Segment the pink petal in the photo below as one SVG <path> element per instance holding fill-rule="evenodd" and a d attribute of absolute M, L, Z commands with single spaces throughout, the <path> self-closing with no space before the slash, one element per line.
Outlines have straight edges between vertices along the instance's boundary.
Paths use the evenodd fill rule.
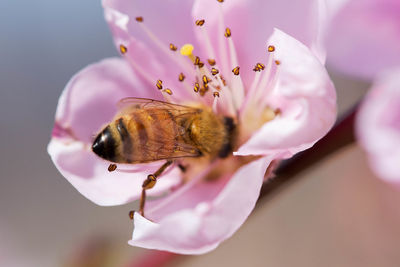
<path fill-rule="evenodd" d="M 156 90 L 148 90 L 148 86 L 139 79 L 124 60 L 114 58 L 105 60 L 87 67 L 74 76 L 67 85 L 60 98 L 56 113 L 56 120 L 52 138 L 48 147 L 48 151 L 54 163 L 61 173 L 85 196 L 99 205 L 118 205 L 137 199 L 141 192 L 141 184 L 149 172 L 155 170 L 160 163 L 136 167 L 137 173 L 108 172 L 107 167 L 109 163 L 95 156 L 90 149 L 93 137 L 100 129 L 112 119 L 117 110 L 115 105 L 121 98 L 132 96 L 156 98 Z M 157 194 L 169 188 L 179 182 L 179 176 L 171 172 L 168 177 L 163 177 L 153 193 Z"/>
<path fill-rule="evenodd" d="M 279 30 L 275 30 L 268 43 L 274 44 L 276 48 L 274 57 L 282 63 L 278 67 L 278 78 L 277 83 L 272 93 L 268 95 L 267 102 L 273 107 L 279 107 L 283 113 L 273 120 L 265 124 L 243 145 L 238 150 L 234 155 L 267 155 L 271 153 L 285 153 L 289 156 L 310 147 L 317 141 L 326 134 L 333 124 L 336 117 L 336 96 L 335 89 L 324 67 L 320 62 L 305 45 Z"/>
<path fill-rule="evenodd" d="M 173 89 L 173 97 L 181 101 L 190 99 L 195 94 L 190 90 L 184 90 L 183 83 L 178 81 L 179 74 L 183 73 L 190 81 L 194 79 L 194 70 L 192 62 L 187 58 L 183 56 L 179 53 L 179 48 L 186 43 L 193 43 L 194 37 L 192 30 L 193 21 L 190 15 L 192 1 L 158 1 L 154 0 L 142 1 L 103 0 L 103 5 L 106 19 L 111 29 L 117 49 L 122 44 L 128 47 L 128 51 L 124 56 L 128 58 L 134 64 L 137 71 L 151 83 L 155 84 L 158 79 L 162 79 L 164 86 Z M 171 51 L 169 47 L 171 43 L 178 47 L 178 51 Z M 136 17 L 143 17 L 144 21 L 140 23 L 136 21 Z M 153 37 L 149 37 L 144 27 L 150 31 Z"/>
<path fill-rule="evenodd" d="M 188 254 L 200 254 L 205 253 L 215 248 L 223 241 L 231 236 L 244 222 L 254 207 L 262 184 L 265 171 L 273 158 L 265 157 L 242 167 L 228 180 L 223 178 L 215 184 L 202 183 L 194 186 L 178 198 L 168 204 L 168 212 L 161 209 L 156 212 L 162 214 L 151 214 L 155 216 L 159 216 L 158 220 L 153 222 L 136 213 L 134 220 L 134 230 L 132 238 L 129 242 L 130 245 L 147 248 L 165 250 L 177 253 Z M 210 193 L 210 189 L 214 191 Z"/>
<path fill-rule="evenodd" d="M 400 89 L 400 68 L 381 74 L 375 82 L 371 90 L 364 101 L 358 114 L 356 128 L 359 141 L 369 155 L 370 164 L 375 173 L 381 178 L 389 182 L 396 184 L 400 187 Z"/>
<path fill-rule="evenodd" d="M 213 47 L 217 55 L 217 64 L 229 64 L 228 72 L 234 68 L 224 56 L 227 51 L 226 39 L 223 35 L 226 26 L 232 30 L 232 35 L 238 55 L 238 59 L 241 70 L 241 76 L 243 77 L 247 88 L 254 74 L 251 70 L 257 62 L 267 62 L 267 41 L 272 32 L 275 27 L 280 28 L 302 42 L 309 47 L 323 63 L 325 59 L 325 53 L 322 47 L 322 30 L 325 26 L 325 13 L 326 13 L 324 1 L 314 0 L 303 0 L 299 1 L 283 0 L 252 1 L 240 0 L 231 0 L 220 3 L 215 0 L 196 0 L 193 9 L 193 19 L 205 19 L 204 27 L 208 33 Z M 201 29 L 195 29 L 200 44 L 205 52 L 205 43 Z M 220 19 L 221 10 L 224 18 L 222 23 Z M 231 73 L 224 73 L 225 76 Z"/>
<path fill-rule="evenodd" d="M 369 79 L 385 68 L 393 67 L 398 65 L 400 61 L 400 2 L 397 0 L 354 0 L 348 2 L 344 7 L 339 10 L 332 20 L 327 42 L 329 54 L 329 63 L 338 69 L 348 74 L 354 75 Z"/>

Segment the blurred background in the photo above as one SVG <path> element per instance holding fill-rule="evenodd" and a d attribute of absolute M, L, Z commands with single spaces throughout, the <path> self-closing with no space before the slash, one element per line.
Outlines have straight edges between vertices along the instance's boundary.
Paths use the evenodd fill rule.
<path fill-rule="evenodd" d="M 400 193 L 374 177 L 368 168 L 364 153 L 356 144 L 344 148 L 312 167 L 298 174 L 298 179 L 259 202 L 257 208 L 239 231 L 214 251 L 205 255 L 172 257 L 151 251 L 128 246 L 127 241 L 131 238 L 132 226 L 127 214 L 136 204 L 114 207 L 101 207 L 94 204 L 81 195 L 58 173 L 46 151 L 52 127 L 58 98 L 65 85 L 74 74 L 87 65 L 107 57 L 117 56 L 108 28 L 104 20 L 100 1 L 54 1 L 48 0 L 32 1 L 14 0 L 0 2 L 0 93 L 0 146 L 2 154 L 0 162 L 0 266 L 135 266 L 149 258 L 162 257 L 169 258 L 168 266 L 326 266 L 400 266 L 400 226 Z M 368 83 L 342 76 L 330 70 L 338 92 L 338 106 L 341 114 L 358 102 L 369 87 Z"/>

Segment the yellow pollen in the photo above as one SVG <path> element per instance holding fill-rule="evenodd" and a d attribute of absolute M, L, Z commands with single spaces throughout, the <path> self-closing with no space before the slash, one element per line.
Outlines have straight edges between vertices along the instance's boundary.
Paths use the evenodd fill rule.
<path fill-rule="evenodd" d="M 195 23 L 197 26 L 203 26 L 205 22 L 205 20 L 203 19 L 199 20 L 196 20 Z"/>
<path fill-rule="evenodd" d="M 202 62 L 200 62 L 200 59 L 197 55 L 195 58 L 194 65 L 198 65 Z"/>
<path fill-rule="evenodd" d="M 273 45 L 269 45 L 268 48 L 268 52 L 274 52 L 275 51 L 275 47 Z"/>
<path fill-rule="evenodd" d="M 185 75 L 182 73 L 180 73 L 178 78 L 180 82 L 181 80 L 181 82 L 185 79 Z"/>
<path fill-rule="evenodd" d="M 225 30 L 224 36 L 228 38 L 231 37 L 231 32 L 230 28 L 227 27 Z"/>
<path fill-rule="evenodd" d="M 182 46 L 180 50 L 180 53 L 185 56 L 189 56 L 189 57 L 193 55 L 192 53 L 194 49 L 193 45 L 189 44 L 186 44 Z"/>
<path fill-rule="evenodd" d="M 206 84 L 211 81 L 206 75 L 203 75 L 202 78 L 204 84 Z"/>
<path fill-rule="evenodd" d="M 162 81 L 161 80 L 157 80 L 156 86 L 160 91 L 163 87 L 162 86 Z"/>
<path fill-rule="evenodd" d="M 177 50 L 177 47 L 173 44 L 171 42 L 169 46 L 170 50 L 175 51 Z"/>
<path fill-rule="evenodd" d="M 210 66 L 214 66 L 216 63 L 215 59 L 208 59 L 208 62 Z"/>
<path fill-rule="evenodd" d="M 275 64 L 278 65 L 282 64 L 281 63 L 279 60 L 275 60 Z"/>
<path fill-rule="evenodd" d="M 168 88 L 163 91 L 170 95 L 172 95 L 172 91 Z"/>
<path fill-rule="evenodd" d="M 136 17 L 135 20 L 138 22 L 143 22 L 143 17 L 139 16 L 140 17 Z"/>
<path fill-rule="evenodd" d="M 218 74 L 219 72 L 219 70 L 215 68 L 212 68 L 211 70 L 211 74 L 214 75 Z"/>
<path fill-rule="evenodd" d="M 214 97 L 219 97 L 220 96 L 219 92 L 215 91 L 213 94 Z"/>
<path fill-rule="evenodd" d="M 121 44 L 120 43 L 119 49 L 120 47 L 120 52 L 123 54 L 127 53 L 128 50 L 127 47 Z"/>
<path fill-rule="evenodd" d="M 236 67 L 232 70 L 232 71 L 234 75 L 239 75 L 239 73 L 240 67 L 238 66 Z"/>

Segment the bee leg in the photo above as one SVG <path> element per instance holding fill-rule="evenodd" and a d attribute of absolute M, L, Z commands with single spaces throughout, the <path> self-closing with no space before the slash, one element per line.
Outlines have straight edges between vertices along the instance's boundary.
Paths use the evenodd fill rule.
<path fill-rule="evenodd" d="M 139 212 L 144 218 L 144 209 L 146 197 L 146 190 L 153 188 L 156 183 L 157 179 L 157 177 L 161 175 L 165 170 L 168 166 L 169 166 L 174 162 L 171 160 L 169 160 L 161 166 L 157 171 L 152 174 L 148 175 L 147 179 L 143 182 L 142 187 L 142 192 L 140 200 Z"/>

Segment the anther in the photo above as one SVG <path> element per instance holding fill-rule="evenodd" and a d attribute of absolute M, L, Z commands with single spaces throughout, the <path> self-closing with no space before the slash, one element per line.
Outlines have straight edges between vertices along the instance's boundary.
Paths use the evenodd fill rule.
<path fill-rule="evenodd" d="M 170 50 L 175 51 L 177 50 L 177 47 L 173 44 L 171 42 L 169 46 Z"/>
<path fill-rule="evenodd" d="M 219 70 L 215 68 L 212 68 L 211 70 L 211 74 L 214 75 L 218 74 L 219 72 Z"/>
<path fill-rule="evenodd" d="M 111 172 L 115 171 L 117 169 L 117 165 L 115 164 L 110 164 L 108 167 L 108 171 Z"/>
<path fill-rule="evenodd" d="M 180 73 L 178 78 L 180 82 L 181 80 L 181 82 L 184 81 L 185 77 L 183 73 Z"/>
<path fill-rule="evenodd" d="M 210 82 L 212 80 L 210 79 L 205 75 L 203 75 L 202 78 L 204 84 L 206 84 Z"/>
<path fill-rule="evenodd" d="M 203 87 L 199 89 L 201 90 L 199 92 L 200 96 L 204 96 L 207 91 L 207 89 Z"/>
<path fill-rule="evenodd" d="M 155 176 L 151 174 L 149 175 L 148 175 L 147 179 L 143 182 L 142 187 L 142 188 L 148 190 L 146 189 L 150 189 L 153 188 L 156 183 L 156 179 L 157 180 Z"/>
<path fill-rule="evenodd" d="M 163 91 L 170 95 L 172 95 L 172 90 L 168 88 L 164 89 Z"/>
<path fill-rule="evenodd" d="M 256 65 L 258 69 L 263 70 L 265 69 L 265 65 L 261 63 L 257 63 Z"/>
<path fill-rule="evenodd" d="M 215 91 L 214 93 L 213 91 L 213 96 L 215 97 L 219 97 L 220 96 L 219 92 Z"/>
<path fill-rule="evenodd" d="M 223 76 L 221 75 L 220 74 L 220 78 L 224 86 L 228 85 L 227 84 L 227 83 Z"/>
<path fill-rule="evenodd" d="M 143 22 L 143 17 L 141 16 L 137 17 L 134 19 L 138 22 Z"/>
<path fill-rule="evenodd" d="M 160 90 L 163 88 L 162 83 L 162 81 L 161 80 L 157 80 L 156 87 Z"/>
<path fill-rule="evenodd" d="M 134 215 L 135 211 L 131 210 L 130 212 L 129 210 L 129 217 L 132 221 L 134 219 Z"/>
<path fill-rule="evenodd" d="M 236 67 L 232 70 L 232 71 L 234 75 L 239 75 L 239 73 L 240 67 L 238 66 Z"/>
<path fill-rule="evenodd" d="M 194 65 L 199 65 L 200 61 L 200 59 L 197 55 L 195 58 Z"/>
<path fill-rule="evenodd" d="M 225 1 L 223 0 L 216 0 L 221 3 Z"/>
<path fill-rule="evenodd" d="M 273 45 L 269 45 L 268 48 L 268 52 L 274 52 L 275 51 L 275 47 Z"/>
<path fill-rule="evenodd" d="M 210 66 L 214 66 L 216 63 L 215 59 L 208 59 L 208 62 Z"/>
<path fill-rule="evenodd" d="M 231 37 L 231 32 L 230 28 L 227 27 L 225 30 L 224 36 L 228 38 Z"/>
<path fill-rule="evenodd" d="M 282 64 L 281 63 L 279 60 L 275 60 L 275 64 L 278 65 Z"/>
<path fill-rule="evenodd" d="M 199 92 L 200 87 L 199 83 L 196 82 L 194 86 L 194 92 L 197 92 L 195 93 Z"/>
<path fill-rule="evenodd" d="M 127 51 L 127 47 L 121 44 L 119 45 L 121 46 L 119 46 L 121 54 L 123 54 L 127 53 L 128 49 Z"/>
<path fill-rule="evenodd" d="M 202 68 L 204 65 L 204 63 L 202 62 L 200 62 L 197 64 L 199 68 Z"/>
<path fill-rule="evenodd" d="M 197 26 L 203 26 L 205 22 L 205 20 L 203 19 L 199 20 L 196 20 L 195 23 Z"/>

